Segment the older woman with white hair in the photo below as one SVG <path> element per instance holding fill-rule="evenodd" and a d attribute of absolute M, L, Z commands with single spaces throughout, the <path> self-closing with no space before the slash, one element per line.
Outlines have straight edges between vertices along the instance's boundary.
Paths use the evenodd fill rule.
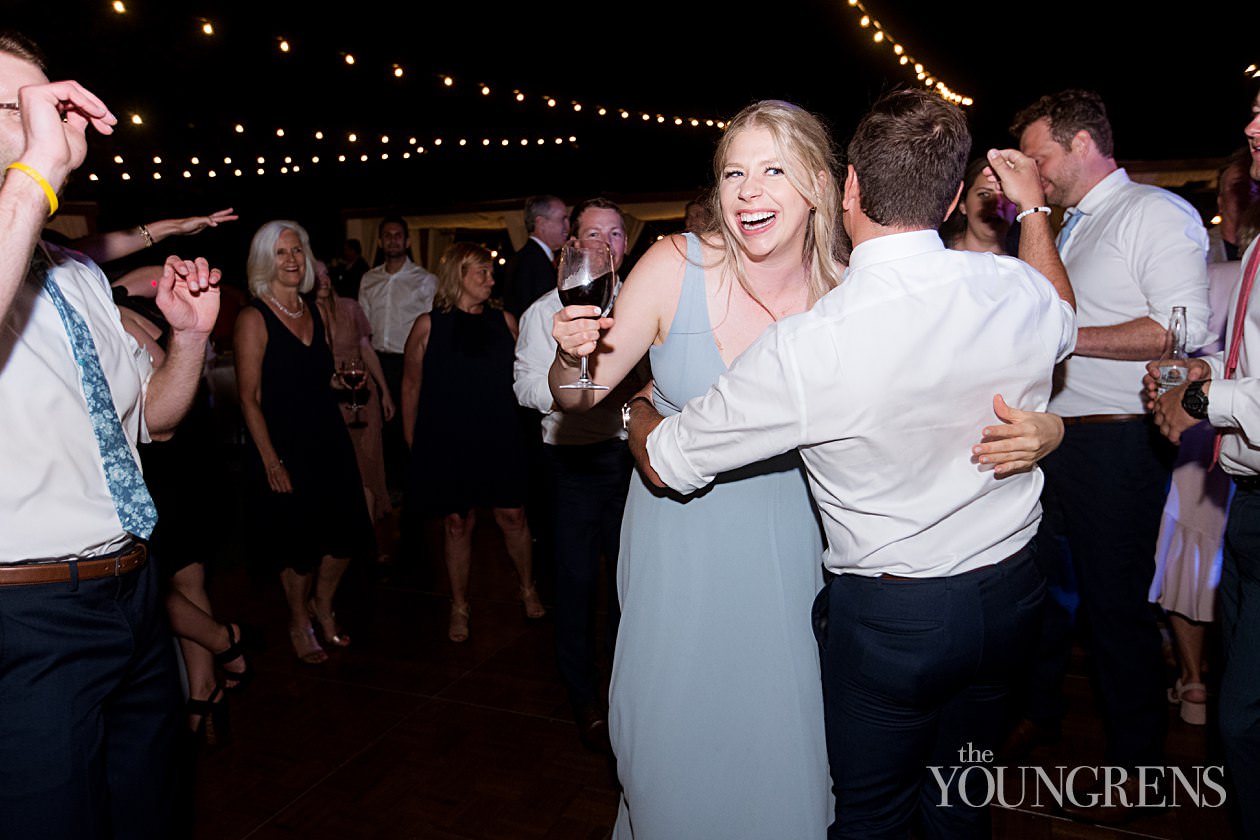
<path fill-rule="evenodd" d="M 333 389 L 333 359 L 319 312 L 301 298 L 315 284 L 315 267 L 306 231 L 293 221 L 271 221 L 261 227 L 252 240 L 246 273 L 253 299 L 236 321 L 235 354 L 241 408 L 253 445 L 248 471 L 250 495 L 247 511 L 251 526 L 249 544 L 258 558 L 279 571 L 290 613 L 290 635 L 296 656 L 304 664 L 318 665 L 329 658 L 317 638 L 317 632 L 329 646 L 348 647 L 351 638 L 338 626 L 331 602 L 352 557 L 371 556 L 374 541 L 353 449 Z"/>

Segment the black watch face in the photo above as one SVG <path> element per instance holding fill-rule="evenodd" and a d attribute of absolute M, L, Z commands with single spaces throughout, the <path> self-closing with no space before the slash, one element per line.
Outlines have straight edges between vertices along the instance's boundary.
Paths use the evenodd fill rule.
<path fill-rule="evenodd" d="M 1207 419 L 1208 398 L 1202 391 L 1202 383 L 1195 382 L 1190 384 L 1183 395 L 1182 406 L 1189 415 L 1197 419 Z"/>

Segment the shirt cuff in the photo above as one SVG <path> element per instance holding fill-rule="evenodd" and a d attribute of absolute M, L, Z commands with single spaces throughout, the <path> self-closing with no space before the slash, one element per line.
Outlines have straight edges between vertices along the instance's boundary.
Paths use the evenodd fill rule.
<path fill-rule="evenodd" d="M 1237 424 L 1234 418 L 1234 399 L 1238 380 L 1214 380 L 1209 389 L 1207 418 L 1211 425 L 1218 428 L 1236 428 Z"/>
<path fill-rule="evenodd" d="M 678 427 L 681 418 L 677 415 L 665 418 L 649 435 L 646 446 L 650 463 L 664 484 L 672 489 L 684 493 L 690 493 L 705 486 L 711 482 L 713 477 L 706 477 L 697 472 L 681 448 Z"/>

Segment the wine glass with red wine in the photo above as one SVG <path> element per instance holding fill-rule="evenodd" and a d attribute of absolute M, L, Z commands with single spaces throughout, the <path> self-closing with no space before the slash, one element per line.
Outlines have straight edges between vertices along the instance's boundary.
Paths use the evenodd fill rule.
<path fill-rule="evenodd" d="M 561 247 L 559 256 L 558 291 L 562 305 L 592 305 L 601 309 L 601 317 L 606 316 L 611 306 L 616 279 L 609 245 L 603 241 L 592 239 L 572 240 Z M 588 357 L 582 356 L 580 360 L 580 377 L 575 383 L 558 386 L 563 389 L 608 390 L 607 386 L 597 384 L 588 377 Z"/>
<path fill-rule="evenodd" d="M 359 391 L 366 385 L 366 370 L 361 358 L 343 360 L 339 367 L 338 375 L 342 383 L 350 392 L 350 407 L 354 413 L 354 420 L 347 424 L 351 428 L 362 428 L 367 424 L 359 418 L 359 411 L 363 406 L 358 403 Z"/>

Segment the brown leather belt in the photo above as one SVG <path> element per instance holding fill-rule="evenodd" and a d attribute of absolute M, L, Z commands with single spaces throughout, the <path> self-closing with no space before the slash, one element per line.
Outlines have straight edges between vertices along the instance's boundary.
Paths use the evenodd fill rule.
<path fill-rule="evenodd" d="M 1142 414 L 1094 414 L 1096 415 L 1071 416 L 1060 417 L 1065 425 L 1112 423 L 1128 422 L 1145 419 L 1148 415 Z"/>
<path fill-rule="evenodd" d="M 146 545 L 138 542 L 121 552 L 102 558 L 42 563 L 12 564 L 0 564 L 0 586 L 18 586 L 72 581 L 72 564 L 77 565 L 78 580 L 86 580 L 126 574 L 143 566 L 147 558 Z"/>

